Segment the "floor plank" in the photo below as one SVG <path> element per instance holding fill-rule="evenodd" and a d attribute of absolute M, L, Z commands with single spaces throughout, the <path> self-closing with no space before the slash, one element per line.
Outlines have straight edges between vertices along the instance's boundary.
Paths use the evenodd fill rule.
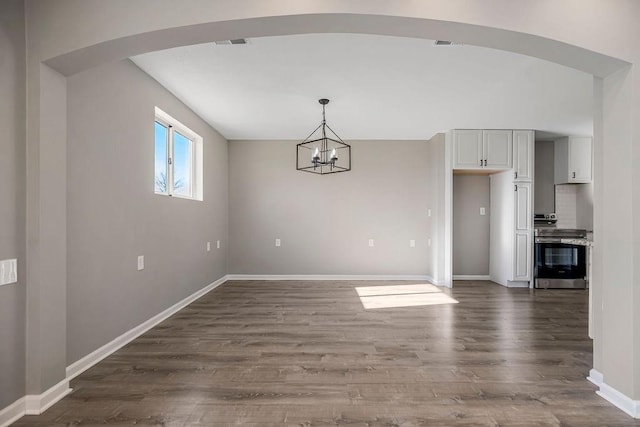
<path fill-rule="evenodd" d="M 72 383 L 73 392 L 40 416 L 24 416 L 15 426 L 126 425 L 201 426 L 304 426 L 327 425 L 372 426 L 569 426 L 640 426 L 640 421 L 631 418 L 595 394 L 596 387 L 585 379 L 591 366 L 592 345 L 587 335 L 587 292 L 579 290 L 546 290 L 508 289 L 489 282 L 456 282 L 454 290 L 444 292 L 458 303 L 449 303 L 441 296 L 417 298 L 433 305 L 365 309 L 355 288 L 388 285 L 388 290 L 366 289 L 365 298 L 390 298 L 374 302 L 383 305 L 411 303 L 411 289 L 406 282 L 349 282 L 243 281 L 224 284 L 76 378 Z"/>

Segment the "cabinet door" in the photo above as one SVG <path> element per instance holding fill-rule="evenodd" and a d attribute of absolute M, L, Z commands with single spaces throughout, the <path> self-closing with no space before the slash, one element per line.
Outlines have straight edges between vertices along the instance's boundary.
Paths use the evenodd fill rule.
<path fill-rule="evenodd" d="M 512 166 L 512 145 L 513 132 L 510 130 L 485 130 L 483 133 L 483 150 L 485 167 L 489 169 L 510 169 Z"/>
<path fill-rule="evenodd" d="M 569 140 L 568 152 L 569 170 L 569 182 L 578 183 L 587 183 L 592 181 L 592 138 L 588 137 L 570 137 Z"/>
<path fill-rule="evenodd" d="M 454 169 L 481 169 L 482 151 L 482 130 L 453 130 L 454 150 Z"/>
<path fill-rule="evenodd" d="M 530 281 L 532 274 L 532 252 L 531 231 L 525 232 L 516 232 L 515 237 L 515 242 L 514 247 L 515 251 L 514 258 L 513 281 Z"/>
<path fill-rule="evenodd" d="M 518 183 L 514 185 L 515 195 L 515 232 L 531 231 L 532 227 L 532 219 L 533 215 L 532 202 L 531 183 Z"/>
<path fill-rule="evenodd" d="M 513 156 L 514 180 L 518 182 L 530 182 L 533 180 L 534 160 L 534 135 L 533 131 L 513 131 Z"/>

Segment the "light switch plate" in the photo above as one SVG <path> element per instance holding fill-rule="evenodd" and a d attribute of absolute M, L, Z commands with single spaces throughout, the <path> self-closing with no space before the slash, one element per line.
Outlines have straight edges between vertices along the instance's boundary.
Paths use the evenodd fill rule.
<path fill-rule="evenodd" d="M 412 240 L 409 241 L 409 246 L 412 247 L 412 248 L 416 246 L 416 241 L 412 239 Z"/>
<path fill-rule="evenodd" d="M 275 238 L 275 245 L 276 247 L 280 247 L 281 245 L 281 241 L 278 237 L 276 240 Z"/>
<path fill-rule="evenodd" d="M 480 207 L 480 215 L 482 216 L 486 215 L 486 211 L 485 207 Z"/>
<path fill-rule="evenodd" d="M 368 246 L 370 247 L 374 247 L 374 239 L 369 239 L 368 242 Z"/>
<path fill-rule="evenodd" d="M 144 256 L 142 255 L 137 257 L 137 267 L 138 271 L 143 270 L 144 268 Z"/>
<path fill-rule="evenodd" d="M 15 283 L 17 282 L 17 259 L 9 259 L 7 260 L 0 261 L 0 285 L 5 285 Z"/>
<path fill-rule="evenodd" d="M 221 245 L 220 240 L 218 240 L 217 239 L 216 244 L 217 249 L 220 249 Z"/>
<path fill-rule="evenodd" d="M 206 249 L 208 253 L 211 249 L 211 242 L 207 242 L 206 245 Z"/>
<path fill-rule="evenodd" d="M 431 209 L 428 209 L 427 213 L 429 218 L 430 217 L 431 217 L 432 214 Z"/>
<path fill-rule="evenodd" d="M 431 240 L 430 237 L 427 241 L 429 247 L 431 247 Z"/>

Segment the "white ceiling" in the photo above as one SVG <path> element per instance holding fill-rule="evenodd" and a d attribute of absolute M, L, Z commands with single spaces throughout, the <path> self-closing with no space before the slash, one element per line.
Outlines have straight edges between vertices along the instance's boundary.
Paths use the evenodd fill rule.
<path fill-rule="evenodd" d="M 135 63 L 174 94 L 228 139 L 304 139 L 321 120 L 321 108 L 317 101 L 324 96 L 332 101 L 327 108 L 327 123 L 344 139 L 426 139 L 439 132 L 454 128 L 511 128 L 534 129 L 559 134 L 592 135 L 593 93 L 592 76 L 560 65 L 517 54 L 472 46 L 441 47 L 428 40 L 354 34 L 311 34 L 251 39 L 247 45 L 228 45 L 202 44 L 149 53 L 132 58 Z"/>

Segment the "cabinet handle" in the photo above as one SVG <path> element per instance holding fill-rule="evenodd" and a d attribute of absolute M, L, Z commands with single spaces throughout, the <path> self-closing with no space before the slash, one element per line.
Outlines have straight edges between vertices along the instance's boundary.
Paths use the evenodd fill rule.
<path fill-rule="evenodd" d="M 485 168 L 487 165 L 487 161 L 485 158 L 484 163 Z"/>
<path fill-rule="evenodd" d="M 514 174 L 515 179 L 519 178 L 518 177 L 518 173 L 519 172 L 515 171 Z"/>
<path fill-rule="evenodd" d="M 483 160 L 481 158 L 480 160 L 479 163 L 480 161 L 480 166 L 484 165 L 483 164 Z"/>
<path fill-rule="evenodd" d="M 515 192 L 519 191 L 518 190 L 518 186 L 516 185 L 518 184 L 514 185 L 515 189 Z"/>
<path fill-rule="evenodd" d="M 573 178 L 576 178 L 576 172 L 573 172 L 572 175 Z"/>

